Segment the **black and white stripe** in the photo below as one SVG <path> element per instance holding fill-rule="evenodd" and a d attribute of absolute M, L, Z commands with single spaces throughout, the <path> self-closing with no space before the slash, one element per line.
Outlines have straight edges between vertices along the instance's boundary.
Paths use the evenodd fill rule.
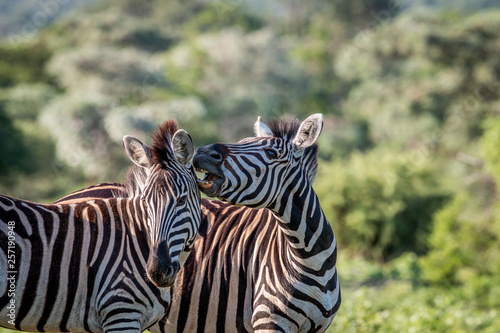
<path fill-rule="evenodd" d="M 337 250 L 335 237 L 311 185 L 316 171 L 317 139 L 322 129 L 322 115 L 313 115 L 301 123 L 296 120 L 287 119 L 271 123 L 269 128 L 259 120 L 256 124 L 257 137 L 245 139 L 236 144 L 216 144 L 199 148 L 193 160 L 194 166 L 206 172 L 208 176 L 199 183 L 205 193 L 234 204 L 266 209 L 254 210 L 243 207 L 235 207 L 222 202 L 205 202 L 202 207 L 203 219 L 198 240 L 172 289 L 173 301 L 165 319 L 151 328 L 153 332 L 324 332 L 330 324 L 340 307 L 340 289 L 336 267 Z"/>
<path fill-rule="evenodd" d="M 151 148 L 132 137 L 125 137 L 124 142 L 127 153 L 136 165 L 135 172 L 141 177 L 141 185 L 131 182 L 126 198 L 98 199 L 62 204 L 46 205 L 0 196 L 0 326 L 28 331 L 140 332 L 162 318 L 170 303 L 170 286 L 195 237 L 200 221 L 200 199 L 193 170 L 189 163 L 194 150 L 191 139 L 185 131 L 177 129 L 176 122 L 163 123 L 154 136 L 154 142 Z"/>
<path fill-rule="evenodd" d="M 336 240 L 311 187 L 317 168 L 317 146 L 313 144 L 304 149 L 300 157 L 286 156 L 294 153 L 293 141 L 299 131 L 299 122 L 295 120 L 284 120 L 271 123 L 272 131 L 257 121 L 256 126 L 257 138 L 246 139 L 235 145 L 212 145 L 199 150 L 197 157 L 207 155 L 220 160 L 226 160 L 219 170 L 211 170 L 220 175 L 239 171 L 232 165 L 251 167 L 260 166 L 261 170 L 246 171 L 248 179 L 232 173 L 223 187 L 232 188 L 219 192 L 221 199 L 226 200 L 226 195 L 235 198 L 246 198 L 245 204 L 259 207 L 269 202 L 270 209 L 252 209 L 244 206 L 238 207 L 225 202 L 201 199 L 202 218 L 198 237 L 172 288 L 172 305 L 162 320 L 150 328 L 150 332 L 249 332 L 253 331 L 294 332 L 321 332 L 326 330 L 340 306 L 340 291 L 336 269 Z M 216 174 L 211 174 L 201 185 L 205 187 L 210 183 L 221 183 Z M 92 195 L 109 195 L 107 189 L 113 184 L 103 184 L 103 192 Z M 276 158 L 270 159 L 269 148 L 276 149 Z M 114 193 L 120 193 L 124 188 L 118 184 Z M 283 193 L 279 205 L 276 193 Z M 271 180 L 270 176 L 279 177 L 280 181 Z M 292 194 L 291 202 L 283 199 Z M 236 160 L 240 154 L 244 155 L 241 161 Z M 249 150 L 258 156 L 248 156 Z M 282 186 L 273 190 L 265 187 Z M 271 196 L 276 199 L 270 200 L 265 196 Z M 287 180 L 283 177 L 291 177 L 292 181 Z M 290 220 L 284 220 L 285 213 Z M 274 167 L 272 162 L 281 164 Z"/>

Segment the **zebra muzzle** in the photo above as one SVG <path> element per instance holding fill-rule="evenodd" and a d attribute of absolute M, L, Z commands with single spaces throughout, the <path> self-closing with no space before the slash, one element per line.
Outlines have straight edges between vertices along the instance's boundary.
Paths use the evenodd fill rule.
<path fill-rule="evenodd" d="M 158 287 L 168 287 L 173 284 L 178 271 L 179 271 L 180 267 L 179 263 L 176 261 L 172 261 L 168 250 L 167 243 L 168 242 L 164 241 L 159 244 L 157 248 L 152 249 L 148 260 L 146 268 L 148 277 L 150 281 Z"/>
<path fill-rule="evenodd" d="M 210 174 L 207 170 L 201 169 L 196 169 L 196 171 L 200 172 L 205 173 L 205 175 L 204 179 L 197 179 L 197 182 L 200 187 L 206 190 L 210 190 L 212 189 L 214 185 L 213 180 L 214 182 L 215 175 L 211 173 Z"/>
<path fill-rule="evenodd" d="M 173 265 L 166 268 L 165 271 L 157 271 L 151 272 L 149 277 L 150 281 L 158 287 L 163 288 L 171 286 L 174 283 L 179 267 L 175 265 Z"/>

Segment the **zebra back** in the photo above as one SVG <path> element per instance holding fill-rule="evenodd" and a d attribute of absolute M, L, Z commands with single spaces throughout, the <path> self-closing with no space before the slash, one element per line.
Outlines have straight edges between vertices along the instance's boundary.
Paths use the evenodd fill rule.
<path fill-rule="evenodd" d="M 102 184 L 93 185 L 89 187 L 73 192 L 61 198 L 54 202 L 54 204 L 71 203 L 86 201 L 90 200 L 92 198 L 111 198 L 128 197 L 127 186 L 123 184 L 119 183 L 100 183 Z"/>

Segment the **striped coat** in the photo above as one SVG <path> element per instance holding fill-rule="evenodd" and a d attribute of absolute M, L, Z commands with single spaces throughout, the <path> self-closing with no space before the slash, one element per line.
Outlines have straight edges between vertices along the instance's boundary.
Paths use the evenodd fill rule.
<path fill-rule="evenodd" d="M 300 160 L 304 170 L 303 185 L 307 190 L 298 193 L 306 193 L 310 208 L 306 207 L 302 196 L 298 196 L 288 209 L 299 206 L 312 218 L 305 221 L 317 231 L 306 235 L 302 230 L 302 241 L 311 246 L 308 253 L 299 248 L 299 237 L 291 238 L 290 229 L 292 218 L 288 214 L 288 225 L 284 222 L 285 209 L 276 209 L 276 202 L 269 206 L 274 209 L 252 209 L 244 206 L 238 207 L 225 202 L 202 199 L 202 218 L 197 239 L 192 250 L 172 287 L 172 304 L 162 321 L 150 328 L 151 332 L 244 332 L 249 331 L 318 332 L 325 331 L 340 307 L 340 289 L 336 269 L 336 242 L 332 231 L 320 208 L 319 202 L 310 187 L 315 175 L 317 148 L 313 145 L 308 148 Z M 267 130 L 283 138 L 296 137 L 299 125 L 283 121 Z M 213 173 L 199 183 L 202 188 L 217 182 Z M 197 155 L 218 155 L 206 147 L 199 150 Z M 121 192 L 119 185 L 115 193 Z M 306 260 L 300 261 L 305 254 Z M 300 216 L 298 223 L 303 222 Z"/>
<path fill-rule="evenodd" d="M 127 197 L 68 202 L 60 204 L 44 205 L 0 195 L 0 326 L 31 331 L 44 331 L 139 332 L 153 324 L 163 316 L 170 303 L 170 287 L 193 242 L 200 220 L 200 198 L 192 168 L 188 165 L 194 150 L 191 139 L 187 133 L 177 129 L 175 122 L 165 122 L 155 134 L 153 146 L 148 147 L 135 138 L 125 137 L 124 142 L 127 153 L 136 166 L 131 175 Z M 136 182 L 138 174 L 141 180 L 140 191 Z"/>
<path fill-rule="evenodd" d="M 259 211 L 221 206 L 214 210 L 212 226 L 203 240 L 196 244 L 181 274 L 183 281 L 173 285 L 173 302 L 166 319 L 164 331 L 207 332 L 323 332 L 331 324 L 340 306 L 340 287 L 336 268 L 337 248 L 334 234 L 311 185 L 317 168 L 317 147 L 315 143 L 322 130 L 322 114 L 309 117 L 302 124 L 295 119 L 283 119 L 271 122 L 270 128 L 259 119 L 255 125 L 256 137 L 243 139 L 236 144 L 215 144 L 199 148 L 193 160 L 196 169 L 206 173 L 205 179 L 198 181 L 203 192 L 232 204 L 256 207 Z M 212 209 L 204 207 L 203 213 L 210 216 Z"/>

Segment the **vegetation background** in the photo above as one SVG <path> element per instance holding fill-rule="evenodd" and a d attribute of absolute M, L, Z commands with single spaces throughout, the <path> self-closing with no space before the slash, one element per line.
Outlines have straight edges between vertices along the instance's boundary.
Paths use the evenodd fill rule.
<path fill-rule="evenodd" d="M 149 143 L 148 134 L 163 120 L 173 118 L 192 135 L 197 146 L 219 141 L 234 141 L 252 134 L 252 124 L 259 115 L 265 120 L 283 115 L 304 117 L 321 111 L 325 116 L 325 125 L 320 141 L 320 168 L 314 186 L 339 241 L 338 271 L 341 277 L 343 304 L 328 332 L 497 332 L 500 325 L 500 206 L 498 188 L 500 177 L 500 1 L 399 0 L 258 0 L 195 0 L 188 2 L 173 0 L 17 0 L 0 0 L 0 193 L 41 202 L 50 202 L 70 192 L 100 182 L 122 182 L 129 164 L 120 142 L 124 134 L 134 135 Z"/>

